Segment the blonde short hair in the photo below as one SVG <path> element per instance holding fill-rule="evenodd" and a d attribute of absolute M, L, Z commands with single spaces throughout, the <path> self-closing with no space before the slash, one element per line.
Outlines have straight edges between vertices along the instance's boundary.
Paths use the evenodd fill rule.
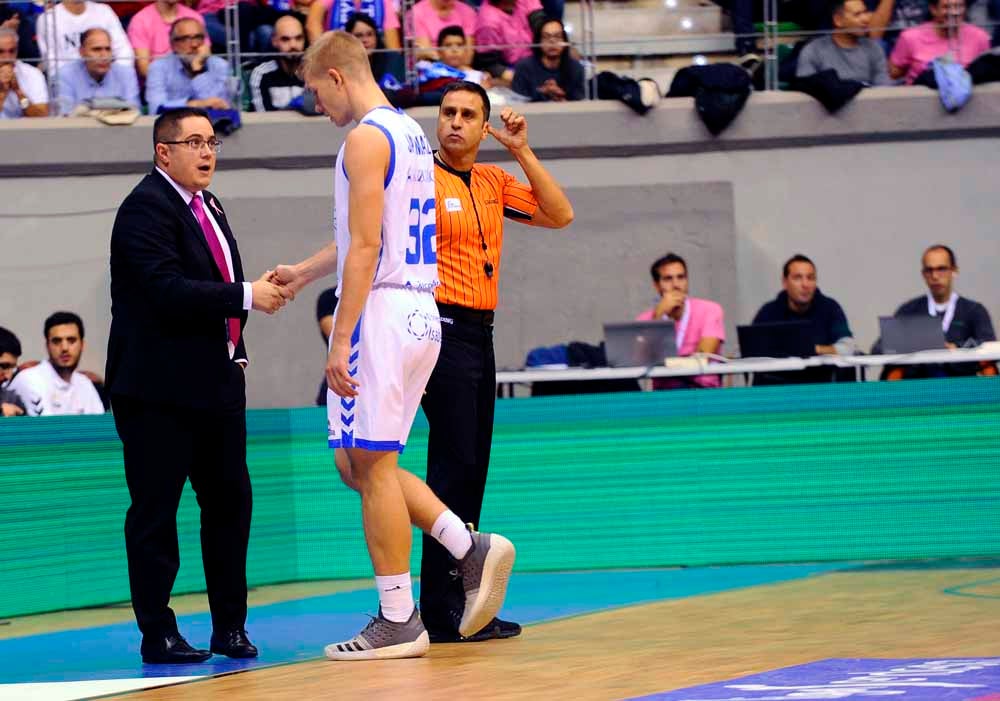
<path fill-rule="evenodd" d="M 324 32 L 306 51 L 302 59 L 301 76 L 313 75 L 323 73 L 332 68 L 354 80 L 373 79 L 370 65 L 366 50 L 359 40 L 349 33 L 340 30 Z"/>

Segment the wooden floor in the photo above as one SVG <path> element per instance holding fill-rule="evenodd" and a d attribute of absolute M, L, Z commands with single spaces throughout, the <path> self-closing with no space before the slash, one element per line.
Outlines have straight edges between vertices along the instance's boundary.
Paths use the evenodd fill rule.
<path fill-rule="evenodd" d="M 416 660 L 346 663 L 321 660 L 268 668 L 119 696 L 144 701 L 222 699 L 259 699 L 300 701 L 323 698 L 379 700 L 420 699 L 563 699 L 596 700 L 622 699 L 738 677 L 816 660 L 857 657 L 894 658 L 1000 656 L 1000 569 L 975 568 L 840 572 L 779 584 L 620 609 L 529 627 L 520 638 L 486 643 L 433 646 L 428 657 Z"/>

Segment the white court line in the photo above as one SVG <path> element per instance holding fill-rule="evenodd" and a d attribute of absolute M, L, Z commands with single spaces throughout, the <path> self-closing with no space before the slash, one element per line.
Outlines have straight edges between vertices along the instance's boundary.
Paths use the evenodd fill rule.
<path fill-rule="evenodd" d="M 100 680 L 64 682 L 0 684 L 0 699 L 7 701 L 75 701 L 104 695 L 121 693 L 179 683 L 201 678 L 196 676 L 179 676 L 175 677 L 154 677 L 134 679 Z"/>

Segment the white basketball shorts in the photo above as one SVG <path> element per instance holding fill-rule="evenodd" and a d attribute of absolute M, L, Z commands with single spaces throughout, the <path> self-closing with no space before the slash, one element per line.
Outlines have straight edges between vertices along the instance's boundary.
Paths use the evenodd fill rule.
<path fill-rule="evenodd" d="M 329 444 L 331 448 L 358 448 L 375 451 L 403 451 L 423 394 L 440 352 L 441 335 L 440 320 L 433 293 L 397 287 L 376 287 L 370 292 L 361 318 L 352 336 L 348 368 L 359 384 L 355 398 L 341 398 L 328 389 L 327 404 Z"/>

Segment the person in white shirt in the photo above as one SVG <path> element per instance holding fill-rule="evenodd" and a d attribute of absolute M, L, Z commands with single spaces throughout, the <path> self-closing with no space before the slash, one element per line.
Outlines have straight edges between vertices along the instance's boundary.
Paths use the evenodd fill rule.
<path fill-rule="evenodd" d="M 25 117 L 43 117 L 49 115 L 48 100 L 48 91 L 44 75 L 36 68 L 17 60 L 18 48 L 18 34 L 14 29 L 0 26 L 0 119 L 7 119 Z"/>
<path fill-rule="evenodd" d="M 104 29 L 111 38 L 112 52 L 116 64 L 126 67 L 134 67 L 135 54 L 118 17 L 109 5 L 88 0 L 64 0 L 38 18 L 36 28 L 39 51 L 48 71 L 52 69 L 54 62 L 58 62 L 60 69 L 65 63 L 78 61 L 80 54 L 80 35 L 89 29 L 97 28 Z"/>
<path fill-rule="evenodd" d="M 28 416 L 41 416 L 83 414 L 102 414 L 105 410 L 99 395 L 91 380 L 77 369 L 84 347 L 84 326 L 79 316 L 70 312 L 55 312 L 45 322 L 45 336 L 49 358 L 36 366 L 20 371 L 12 381 L 9 387 L 23 399 Z"/>

